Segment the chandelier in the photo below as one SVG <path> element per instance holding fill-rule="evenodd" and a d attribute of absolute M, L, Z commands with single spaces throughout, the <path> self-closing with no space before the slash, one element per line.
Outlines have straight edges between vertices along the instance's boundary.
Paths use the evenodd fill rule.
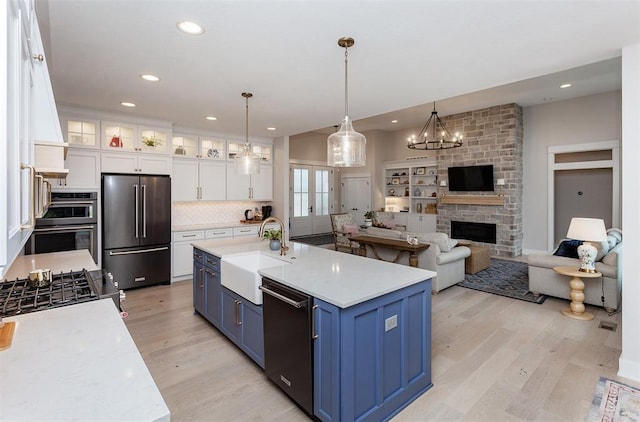
<path fill-rule="evenodd" d="M 328 166 L 335 167 L 356 167 L 365 166 L 366 162 L 366 137 L 353 129 L 352 121 L 348 115 L 348 83 L 347 79 L 348 53 L 348 48 L 354 45 L 355 41 L 349 37 L 343 37 L 338 40 L 338 46 L 345 48 L 345 116 L 338 131 L 330 135 L 327 140 L 327 160 Z"/>
<path fill-rule="evenodd" d="M 260 157 L 256 154 L 253 153 L 252 145 L 249 143 L 248 134 L 248 118 L 249 108 L 248 101 L 253 95 L 252 93 L 244 92 L 240 95 L 245 98 L 246 108 L 246 130 L 245 132 L 246 136 L 244 145 L 242 145 L 239 152 L 235 158 L 235 162 L 236 174 L 243 175 L 260 174 Z"/>
<path fill-rule="evenodd" d="M 409 149 L 426 150 L 435 150 L 455 148 L 462 146 L 462 135 L 456 132 L 455 136 L 451 136 L 441 119 L 438 116 L 434 101 L 433 110 L 429 118 L 419 134 L 409 137 L 407 141 L 407 146 Z"/>

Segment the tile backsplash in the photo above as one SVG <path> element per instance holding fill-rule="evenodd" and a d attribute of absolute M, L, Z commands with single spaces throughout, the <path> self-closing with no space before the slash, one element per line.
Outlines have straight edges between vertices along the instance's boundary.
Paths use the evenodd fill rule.
<path fill-rule="evenodd" d="M 175 226 L 226 223 L 231 222 L 238 222 L 244 219 L 244 213 L 247 208 L 253 210 L 257 207 L 260 210 L 262 206 L 271 205 L 271 202 L 241 201 L 226 201 L 222 202 L 212 201 L 202 201 L 198 202 L 194 202 L 174 203 L 172 207 L 172 225 Z"/>

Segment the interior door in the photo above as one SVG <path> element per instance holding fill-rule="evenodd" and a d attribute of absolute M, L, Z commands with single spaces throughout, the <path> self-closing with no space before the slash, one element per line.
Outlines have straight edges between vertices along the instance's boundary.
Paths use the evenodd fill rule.
<path fill-rule="evenodd" d="M 594 168 L 596 169 L 557 170 L 554 175 L 554 190 L 555 194 L 554 203 L 554 244 L 558 244 L 566 235 L 572 217 L 599 218 L 605 220 L 605 227 L 612 227 L 612 218 L 613 172 L 611 168 Z"/>
<path fill-rule="evenodd" d="M 330 203 L 332 195 L 331 184 L 332 172 L 329 167 L 322 166 L 294 165 L 290 170 L 290 205 L 291 237 L 302 236 L 331 232 L 331 224 L 329 216 L 331 209 Z"/>
<path fill-rule="evenodd" d="M 364 213 L 371 209 L 371 194 L 369 177 L 342 177 L 342 212 L 351 213 L 355 221 L 361 225 L 364 223 Z"/>

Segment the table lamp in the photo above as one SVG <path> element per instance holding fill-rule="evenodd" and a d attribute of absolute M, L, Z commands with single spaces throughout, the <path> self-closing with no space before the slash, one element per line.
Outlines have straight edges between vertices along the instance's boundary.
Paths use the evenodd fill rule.
<path fill-rule="evenodd" d="M 607 235 L 604 223 L 604 220 L 592 218 L 572 218 L 567 234 L 568 239 L 582 240 L 584 243 L 577 248 L 578 255 L 581 260 L 581 266 L 578 270 L 589 273 L 595 273 L 595 259 L 597 255 L 597 249 L 589 242 L 599 242 L 607 240 Z"/>

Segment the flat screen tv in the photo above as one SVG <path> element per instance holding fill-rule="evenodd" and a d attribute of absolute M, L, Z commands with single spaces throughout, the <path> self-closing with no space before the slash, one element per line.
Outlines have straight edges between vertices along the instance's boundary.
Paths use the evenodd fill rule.
<path fill-rule="evenodd" d="M 449 191 L 494 191 L 493 172 L 493 165 L 481 165 L 479 166 L 449 167 L 448 169 Z"/>

